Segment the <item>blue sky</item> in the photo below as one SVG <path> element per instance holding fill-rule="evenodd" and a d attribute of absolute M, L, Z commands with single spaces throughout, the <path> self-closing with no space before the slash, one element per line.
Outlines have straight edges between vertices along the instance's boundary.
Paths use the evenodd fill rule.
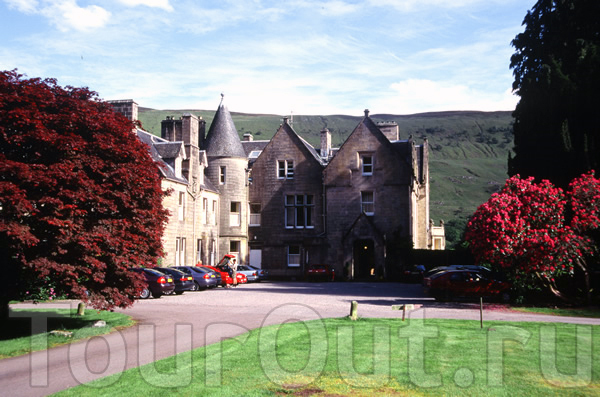
<path fill-rule="evenodd" d="M 97 92 L 102 99 L 133 99 L 141 106 L 163 109 L 216 109 L 224 92 L 228 109 L 235 112 L 285 114 L 340 114 L 361 115 L 366 107 L 373 113 L 411 114 L 421 112 L 455 110 L 512 110 L 519 99 L 510 92 L 514 76 L 509 68 L 512 39 L 523 30 L 522 21 L 535 0 L 247 0 L 0 0 L 0 70 L 16 69 L 29 77 L 53 77 L 60 85 L 86 86 Z"/>

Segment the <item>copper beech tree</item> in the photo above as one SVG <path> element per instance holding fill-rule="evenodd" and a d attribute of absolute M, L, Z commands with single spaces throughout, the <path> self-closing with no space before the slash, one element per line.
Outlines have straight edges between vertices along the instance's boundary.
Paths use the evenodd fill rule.
<path fill-rule="evenodd" d="M 0 265 L 4 281 L 0 293 L 1 314 L 8 314 L 8 300 L 26 297 L 30 290 L 51 285 L 55 294 L 80 299 L 99 309 L 129 306 L 141 285 L 140 277 L 127 271 L 130 266 L 155 264 L 162 252 L 161 237 L 168 214 L 161 204 L 163 196 L 157 166 L 150 157 L 146 146 L 137 139 L 132 123 L 86 88 L 60 87 L 54 79 L 26 78 L 15 71 L 5 71 L 0 73 Z"/>
<path fill-rule="evenodd" d="M 559 297 L 568 300 L 571 298 L 561 291 L 557 282 L 561 276 L 573 276 L 576 270 L 584 275 L 586 294 L 589 302 L 590 296 L 589 274 L 591 263 L 598 248 L 598 233 L 600 226 L 600 180 L 594 177 L 594 173 L 590 172 L 572 181 L 566 192 L 546 180 L 535 184 L 534 178 L 522 179 L 517 175 L 510 178 L 500 192 L 492 195 L 490 199 L 479 207 L 468 224 L 466 238 L 477 261 L 481 263 L 487 263 L 508 273 L 517 285 L 523 287 L 543 286 Z"/>

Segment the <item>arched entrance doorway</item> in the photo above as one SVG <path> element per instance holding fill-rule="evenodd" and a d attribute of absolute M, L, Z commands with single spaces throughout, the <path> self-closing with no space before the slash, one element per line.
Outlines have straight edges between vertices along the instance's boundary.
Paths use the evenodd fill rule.
<path fill-rule="evenodd" d="M 371 239 L 361 239 L 355 241 L 353 248 L 354 270 L 354 279 L 364 279 L 375 278 L 376 274 L 376 269 L 375 252 L 374 241 Z"/>

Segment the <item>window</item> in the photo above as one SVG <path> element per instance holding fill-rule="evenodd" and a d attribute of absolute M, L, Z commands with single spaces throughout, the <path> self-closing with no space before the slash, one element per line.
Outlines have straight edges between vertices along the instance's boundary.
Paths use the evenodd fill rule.
<path fill-rule="evenodd" d="M 373 156 L 371 155 L 361 155 L 361 164 L 362 174 L 366 176 L 369 176 L 373 174 Z"/>
<path fill-rule="evenodd" d="M 293 179 L 294 175 L 294 164 L 292 160 L 278 160 L 277 165 L 277 175 L 279 179 Z"/>
<path fill-rule="evenodd" d="M 250 209 L 250 213 L 249 226 L 260 226 L 261 222 L 261 204 L 251 203 L 249 206 Z"/>
<path fill-rule="evenodd" d="M 210 223 L 209 222 L 209 216 L 208 199 L 203 197 L 202 208 L 204 216 L 204 224 Z"/>
<path fill-rule="evenodd" d="M 186 239 L 184 238 L 176 238 L 175 260 L 175 266 L 186 266 L 185 255 Z"/>
<path fill-rule="evenodd" d="M 179 192 L 178 203 L 178 218 L 179 222 L 184 220 L 185 212 L 185 192 Z"/>
<path fill-rule="evenodd" d="M 248 158 L 250 159 L 254 159 L 258 158 L 262 151 L 260 150 L 252 150 L 249 155 Z"/>
<path fill-rule="evenodd" d="M 221 166 L 220 169 L 219 183 L 221 184 L 225 184 L 226 182 L 226 168 L 225 166 Z"/>
<path fill-rule="evenodd" d="M 374 215 L 374 196 L 373 192 L 369 191 L 364 191 L 362 192 L 361 193 L 361 209 L 366 215 L 370 216 Z"/>
<path fill-rule="evenodd" d="M 299 267 L 300 265 L 300 246 L 298 245 L 289 245 L 288 248 L 287 258 L 288 266 L 291 267 Z"/>
<path fill-rule="evenodd" d="M 240 226 L 241 222 L 241 203 L 239 202 L 231 202 L 230 209 L 230 226 Z"/>
<path fill-rule="evenodd" d="M 197 239 L 196 250 L 196 263 L 200 263 L 202 260 L 202 239 Z"/>
<path fill-rule="evenodd" d="M 217 200 L 213 200 L 212 203 L 211 221 L 210 223 L 214 225 L 218 224 L 217 223 L 216 218 L 217 220 L 217 208 L 218 210 L 217 204 Z"/>
<path fill-rule="evenodd" d="M 230 242 L 230 246 L 229 253 L 234 255 L 237 257 L 239 257 L 240 249 L 240 245 L 241 245 L 239 240 L 231 240 Z"/>
<path fill-rule="evenodd" d="M 313 218 L 314 204 L 313 195 L 286 195 L 285 200 L 285 228 L 314 228 Z"/>

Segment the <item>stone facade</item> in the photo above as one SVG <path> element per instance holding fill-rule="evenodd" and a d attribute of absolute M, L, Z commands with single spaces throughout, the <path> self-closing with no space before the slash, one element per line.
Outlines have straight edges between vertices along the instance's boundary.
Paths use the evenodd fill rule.
<path fill-rule="evenodd" d="M 204 177 L 204 171 L 208 164 L 206 153 L 199 149 L 199 136 L 203 130 L 202 121 L 191 115 L 185 115 L 177 120 L 170 118 L 168 123 L 163 123 L 162 137 L 158 137 L 139 128 L 135 131 L 139 139 L 148 145 L 148 150 L 155 161 L 161 165 L 156 169 L 161 175 L 161 185 L 164 191 L 171 191 L 163 200 L 163 204 L 170 212 L 162 239 L 164 255 L 161 262 L 162 266 L 193 265 L 199 262 L 214 264 L 218 259 L 218 211 L 220 198 L 218 190 Z M 137 104 L 133 101 L 111 101 L 116 110 L 127 116 L 137 115 Z"/>
<path fill-rule="evenodd" d="M 253 219 L 249 231 L 250 249 L 254 252 L 260 252 L 261 266 L 269 269 L 271 276 L 300 277 L 303 273 L 305 262 L 324 263 L 326 257 L 327 241 L 324 237 L 325 226 L 323 216 L 323 192 L 321 181 L 324 164 L 317 152 L 294 132 L 286 118 L 283 123 L 252 165 L 251 171 L 252 183 L 249 190 L 250 204 Z"/>
<path fill-rule="evenodd" d="M 428 200 L 427 173 L 423 160 L 427 158 L 427 142 L 417 147 L 411 139 L 404 141 L 391 141 L 369 117 L 367 110 L 363 119 L 333 157 L 324 172 L 323 182 L 326 198 L 327 237 L 331 244 L 327 262 L 350 278 L 366 278 L 385 277 L 390 271 L 390 267 L 401 265 L 392 258 L 388 259 L 385 254 L 391 248 L 387 245 L 396 235 L 410 239 L 415 248 L 425 248 L 427 241 Z"/>
<path fill-rule="evenodd" d="M 398 126 L 395 122 L 374 123 L 366 110 L 364 117 L 340 148 L 331 148 L 331 138 L 328 129 L 321 130 L 321 146 L 318 151 L 296 134 L 286 118 L 270 141 L 254 141 L 248 133 L 241 142 L 228 109 L 221 102 L 206 136 L 204 121 L 188 113 L 177 119 L 169 117 L 161 123 L 161 139 L 138 129 L 138 136 L 149 145 L 153 157 L 162 163 L 163 187 L 173 192 L 163 202 L 172 212 L 164 235 L 165 265 L 205 263 L 214 265 L 224 253 L 239 256 L 239 262 L 268 269 L 272 276 L 301 278 L 307 265 L 321 263 L 333 265 L 337 276 L 352 279 L 375 279 L 393 275 L 401 265 L 396 258 L 387 256 L 400 244 L 409 244 L 418 249 L 445 249 L 443 224 L 437 228 L 429 219 L 429 191 L 428 142 L 417 144 L 411 139 L 399 140 Z M 119 101 L 117 109 L 125 109 L 123 101 Z"/>

